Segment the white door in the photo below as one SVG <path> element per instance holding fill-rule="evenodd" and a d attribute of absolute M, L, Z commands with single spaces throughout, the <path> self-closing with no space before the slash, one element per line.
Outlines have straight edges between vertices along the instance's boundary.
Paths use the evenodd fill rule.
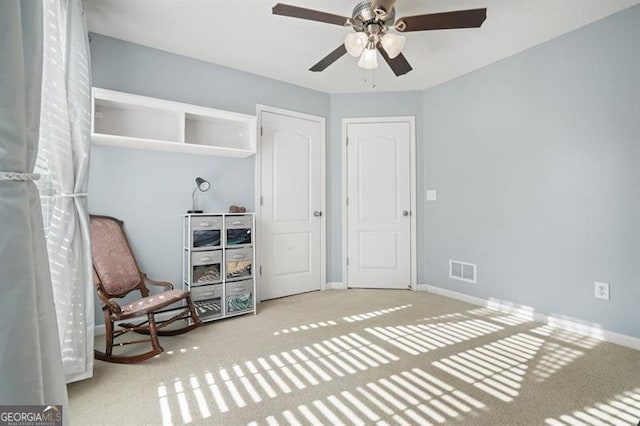
<path fill-rule="evenodd" d="M 346 150 L 346 166 L 347 190 L 346 211 L 347 241 L 346 282 L 349 287 L 382 288 L 409 288 L 412 283 L 412 221 L 412 168 L 413 121 L 409 120 L 397 122 L 346 122 L 347 145 Z"/>
<path fill-rule="evenodd" d="M 260 187 L 261 191 L 260 222 L 260 246 L 261 268 L 260 283 L 262 300 L 321 289 L 324 273 L 324 132 L 324 118 L 303 115 L 272 109 L 271 111 L 261 110 L 260 115 L 262 132 L 260 150 Z"/>

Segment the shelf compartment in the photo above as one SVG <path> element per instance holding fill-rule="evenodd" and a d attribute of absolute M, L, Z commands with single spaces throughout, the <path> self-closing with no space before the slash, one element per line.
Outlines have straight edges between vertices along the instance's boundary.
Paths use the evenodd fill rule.
<path fill-rule="evenodd" d="M 231 246 L 250 245 L 252 242 L 252 233 L 250 228 L 242 228 L 238 229 L 226 229 L 226 244 L 229 248 Z"/>
<path fill-rule="evenodd" d="M 185 142 L 189 144 L 198 145 L 247 150 L 255 150 L 252 141 L 252 130 L 249 123 L 230 120 L 202 115 L 187 113 L 185 116 Z"/>
<path fill-rule="evenodd" d="M 220 248 L 221 244 L 223 223 L 223 217 L 216 217 L 206 216 L 204 217 L 191 217 L 191 228 L 190 241 L 185 241 L 185 247 L 189 247 L 194 250 L 199 250 L 215 248 Z"/>
<path fill-rule="evenodd" d="M 194 305 L 200 319 L 203 321 L 221 317 L 222 315 L 222 303 L 220 298 L 215 299 L 211 299 L 195 302 L 194 301 Z"/>
<path fill-rule="evenodd" d="M 230 247 L 244 245 L 248 245 L 252 244 L 252 232 L 253 220 L 251 216 L 236 215 L 238 216 L 225 216 L 225 225 L 226 247 Z"/>
<path fill-rule="evenodd" d="M 254 309 L 253 280 L 244 280 L 242 281 L 229 282 L 225 284 L 225 310 L 226 308 L 225 314 L 235 314 L 250 311 Z"/>
<path fill-rule="evenodd" d="M 220 317 L 223 315 L 223 285 L 221 284 L 196 287 L 191 289 L 191 297 L 201 320 L 205 321 L 209 319 Z"/>
<path fill-rule="evenodd" d="M 225 272 L 226 280 L 238 280 L 252 277 L 253 255 L 252 247 L 246 247 L 244 248 L 235 248 L 226 250 L 225 267 Z"/>
<path fill-rule="evenodd" d="M 211 251 L 195 252 L 191 254 L 191 280 L 188 282 L 193 286 L 199 286 L 208 284 L 217 283 L 222 281 L 222 252 L 219 250 L 215 251 Z"/>
<path fill-rule="evenodd" d="M 197 249 L 209 248 L 220 247 L 221 234 L 221 230 L 217 229 L 211 229 L 207 230 L 193 230 L 193 244 L 192 248 Z"/>
<path fill-rule="evenodd" d="M 183 121 L 184 114 L 178 112 L 107 100 L 96 100 L 94 106 L 94 133 L 106 136 L 114 136 L 120 139 L 141 139 L 149 141 L 160 141 L 183 144 Z"/>

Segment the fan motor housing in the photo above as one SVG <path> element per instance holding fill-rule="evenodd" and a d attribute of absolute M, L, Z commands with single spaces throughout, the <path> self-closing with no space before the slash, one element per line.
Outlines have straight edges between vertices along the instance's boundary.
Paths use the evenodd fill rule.
<path fill-rule="evenodd" d="M 376 24 L 381 27 L 384 27 L 393 25 L 395 17 L 395 7 L 393 7 L 387 13 L 377 14 L 370 0 L 365 0 L 358 3 L 354 8 L 352 14 L 352 19 L 356 27 L 369 28 Z"/>

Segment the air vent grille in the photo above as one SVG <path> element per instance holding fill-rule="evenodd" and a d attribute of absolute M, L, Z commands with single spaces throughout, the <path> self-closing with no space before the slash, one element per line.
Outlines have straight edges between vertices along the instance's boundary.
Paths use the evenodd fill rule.
<path fill-rule="evenodd" d="M 459 280 L 471 283 L 477 283 L 477 265 L 475 264 L 453 260 L 449 260 L 449 277 L 453 279 Z"/>

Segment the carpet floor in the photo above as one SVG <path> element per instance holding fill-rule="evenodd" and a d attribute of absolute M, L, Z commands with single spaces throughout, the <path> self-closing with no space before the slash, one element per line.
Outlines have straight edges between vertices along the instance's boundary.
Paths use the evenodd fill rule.
<path fill-rule="evenodd" d="M 206 424 L 225 425 L 389 424 L 542 425 L 637 425 L 640 419 L 640 352 L 532 320 L 526 310 L 484 308 L 428 293 L 399 290 L 334 290 L 309 293 L 260 303 L 257 313 L 209 323 L 185 335 L 160 338 L 165 352 L 141 364 L 123 365 L 95 361 L 93 378 L 68 386 L 71 425 L 121 424 L 134 425 Z M 96 336 L 96 347 L 103 346 L 103 336 Z"/>

